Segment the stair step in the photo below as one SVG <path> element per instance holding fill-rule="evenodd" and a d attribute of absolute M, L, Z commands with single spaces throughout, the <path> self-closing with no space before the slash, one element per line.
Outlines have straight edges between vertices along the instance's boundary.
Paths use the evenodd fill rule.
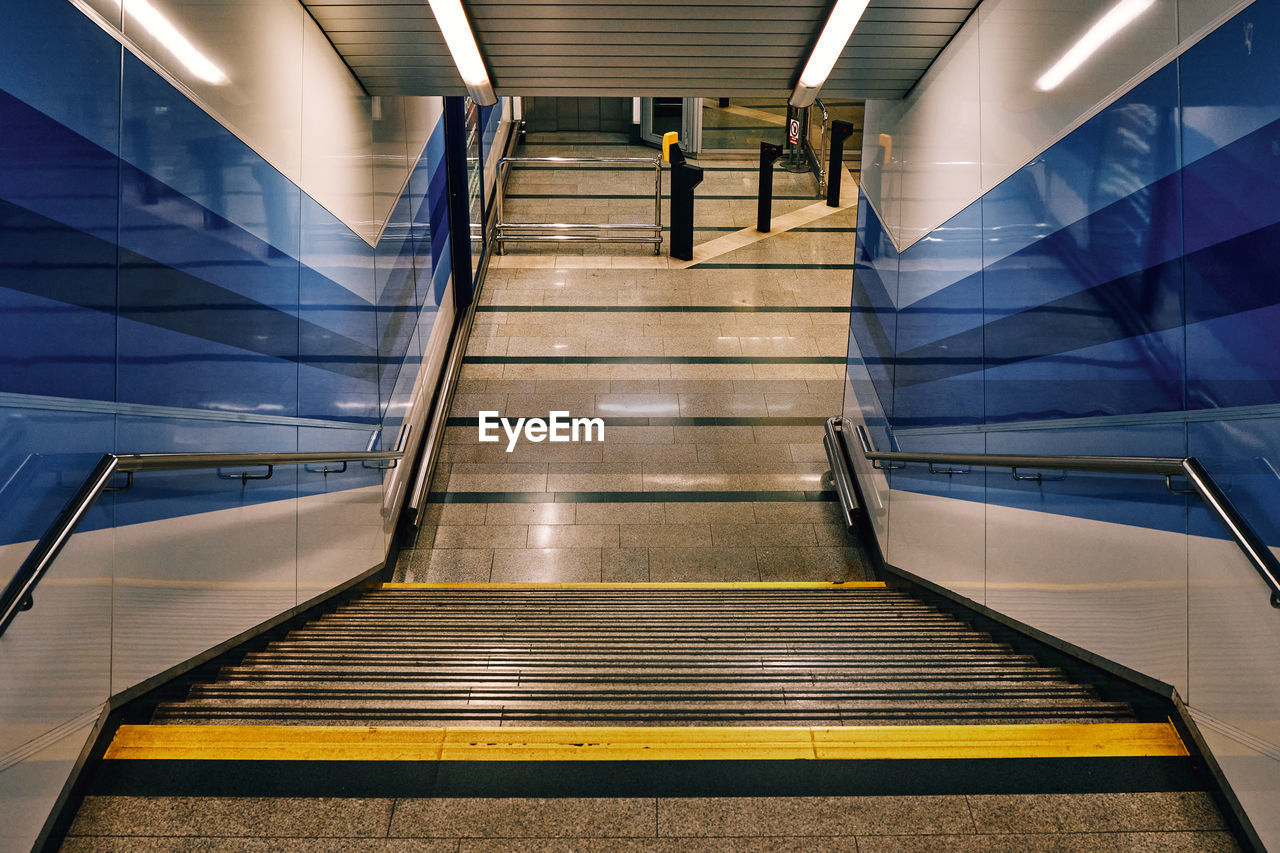
<path fill-rule="evenodd" d="M 989 634 L 894 589 L 848 588 L 488 587 L 382 588 L 366 594 L 244 655 L 238 664 L 221 668 L 213 682 L 194 684 L 186 698 L 157 706 L 156 721 L 368 725 L 455 724 L 459 721 L 540 725 L 568 721 L 590 724 L 807 725 L 1020 722 L 1132 720 L 1135 712 L 1125 703 L 1110 701 Z"/>

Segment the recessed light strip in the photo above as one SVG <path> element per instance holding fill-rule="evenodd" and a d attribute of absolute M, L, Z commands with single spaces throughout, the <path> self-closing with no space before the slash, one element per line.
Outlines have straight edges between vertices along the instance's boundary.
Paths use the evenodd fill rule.
<path fill-rule="evenodd" d="M 819 90 L 826 80 L 869 4 L 869 0 L 837 0 L 789 100 L 792 106 L 799 108 L 811 105 L 816 99 Z"/>
<path fill-rule="evenodd" d="M 204 82 L 216 85 L 225 84 L 230 81 L 226 73 L 201 52 L 158 10 L 146 0 L 123 0 L 123 11 L 166 48 L 195 77 Z"/>
<path fill-rule="evenodd" d="M 472 100 L 481 106 L 491 106 L 497 102 L 491 81 L 460 0 L 427 0 L 461 77 Z"/>
<path fill-rule="evenodd" d="M 1074 72 L 1108 41 L 1153 5 L 1156 0 L 1122 0 L 1095 24 L 1047 71 L 1036 81 L 1035 88 L 1041 91 L 1049 91 L 1055 88 Z"/>

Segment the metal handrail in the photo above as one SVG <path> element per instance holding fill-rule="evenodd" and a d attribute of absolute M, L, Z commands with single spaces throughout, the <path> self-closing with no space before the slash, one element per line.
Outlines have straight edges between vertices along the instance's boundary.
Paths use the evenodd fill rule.
<path fill-rule="evenodd" d="M 397 450 L 382 451 L 227 453 L 179 453 L 105 454 L 99 461 L 39 540 L 0 595 L 0 637 L 18 613 L 33 607 L 33 592 L 98 497 L 105 491 L 119 491 L 131 487 L 134 473 L 146 472 L 245 467 L 267 467 L 266 476 L 251 476 L 243 479 L 269 479 L 275 466 L 341 462 L 392 462 L 391 468 L 404 457 L 409 430 L 402 432 Z M 111 482 L 117 474 L 126 474 L 125 485 L 112 488 Z M 340 473 L 336 470 L 325 473 Z"/>
<path fill-rule="evenodd" d="M 876 451 L 863 425 L 859 424 L 855 429 L 863 456 L 877 468 L 898 467 L 907 463 L 930 464 L 930 473 L 953 475 L 960 471 L 933 469 L 934 465 L 1010 468 L 1015 479 L 1041 481 L 1041 475 L 1019 476 L 1018 469 L 1038 469 L 1052 471 L 1083 471 L 1114 474 L 1135 474 L 1165 476 L 1166 489 L 1176 494 L 1195 494 L 1220 521 L 1271 591 L 1270 601 L 1273 607 L 1280 608 L 1280 563 L 1261 537 L 1246 521 L 1196 457 L 1120 457 L 984 454 L 962 454 Z M 1174 489 L 1172 477 L 1183 477 L 1190 485 L 1191 489 Z M 839 421 L 833 426 L 843 433 L 846 419 L 833 417 L 827 422 Z"/>
<path fill-rule="evenodd" d="M 653 243 L 655 256 L 660 254 L 662 241 L 662 158 L 610 157 L 504 157 L 499 160 L 495 202 L 496 220 L 494 235 L 495 252 L 502 255 L 504 244 L 510 242 L 606 242 Z M 644 164 L 654 169 L 654 221 L 650 223 L 560 223 L 506 222 L 504 217 L 505 185 L 512 164 L 572 164 L 595 165 L 622 164 Z M 636 231 L 653 232 L 648 236 L 624 235 L 610 232 L 632 232 Z M 592 234 L 576 233 L 586 231 L 597 232 Z"/>

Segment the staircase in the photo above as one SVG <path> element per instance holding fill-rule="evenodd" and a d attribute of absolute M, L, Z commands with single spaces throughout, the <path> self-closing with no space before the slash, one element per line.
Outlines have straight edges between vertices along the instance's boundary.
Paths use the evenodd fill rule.
<path fill-rule="evenodd" d="M 1135 712 L 1126 702 L 1102 699 L 1095 689 L 900 591 L 875 583 L 761 586 L 510 587 L 385 584 L 224 667 L 212 682 L 192 684 L 187 697 L 157 706 L 154 724 L 242 724 L 420 726 L 636 725 L 657 726 L 794 726 L 1134 722 Z"/>

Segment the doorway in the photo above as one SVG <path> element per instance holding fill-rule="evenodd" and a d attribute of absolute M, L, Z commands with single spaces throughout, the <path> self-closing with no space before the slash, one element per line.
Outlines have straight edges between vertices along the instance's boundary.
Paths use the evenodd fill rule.
<path fill-rule="evenodd" d="M 641 98 L 640 136 L 645 142 L 660 146 L 665 132 L 678 131 L 681 150 L 686 154 L 696 154 L 701 148 L 702 126 L 702 98 L 665 98 Z"/>

